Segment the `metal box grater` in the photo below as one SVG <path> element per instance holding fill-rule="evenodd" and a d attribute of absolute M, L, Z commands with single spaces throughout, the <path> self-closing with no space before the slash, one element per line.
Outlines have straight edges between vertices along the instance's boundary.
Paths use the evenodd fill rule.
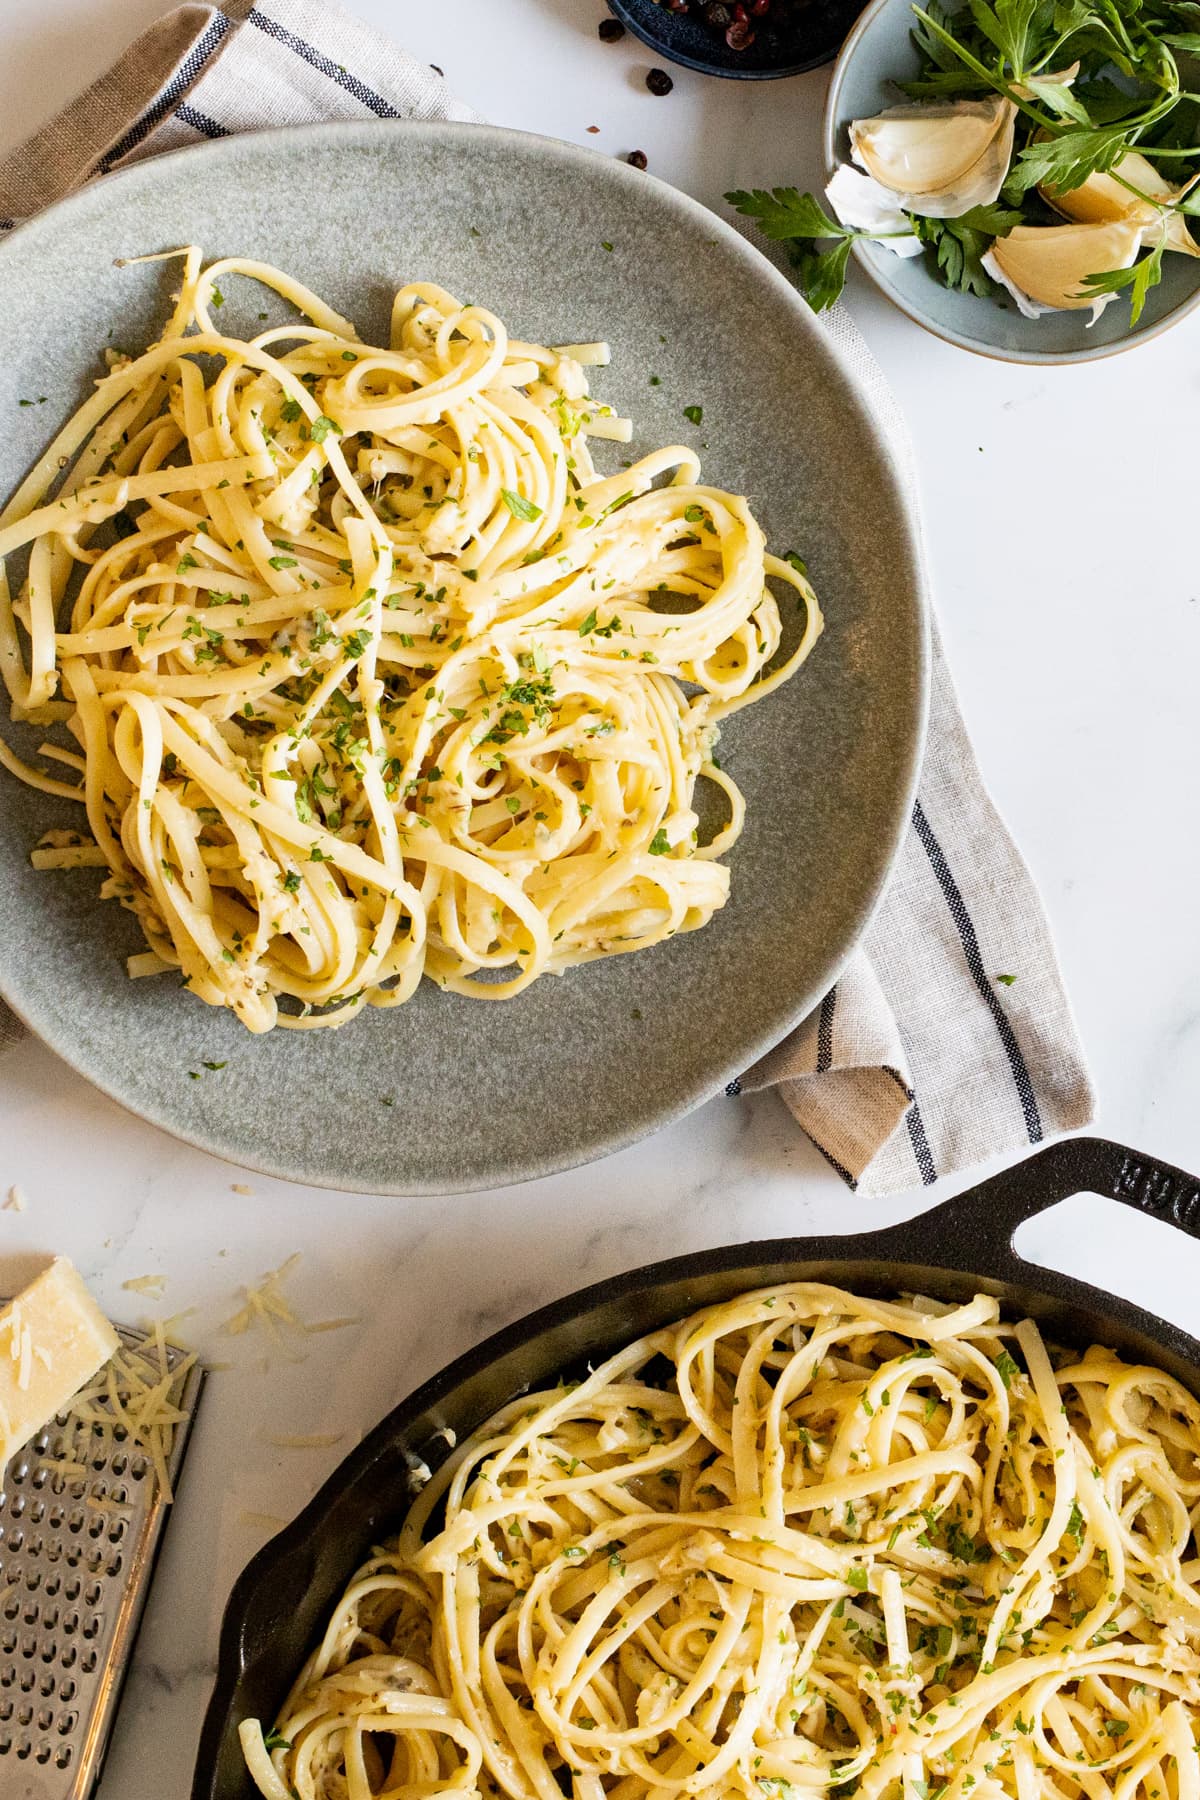
<path fill-rule="evenodd" d="M 169 1510 L 154 1486 L 152 1465 L 140 1453 L 128 1454 L 120 1437 L 88 1451 L 89 1475 L 73 1478 L 45 1467 L 45 1460 L 63 1456 L 65 1420 L 58 1419 L 23 1447 L 0 1474 L 0 1795 L 5 1800 L 86 1800 L 97 1785 Z M 177 1407 L 186 1419 L 176 1426 L 168 1470 L 175 1491 L 204 1377 L 198 1363 L 189 1372 Z M 88 1496 L 127 1503 L 119 1514 L 87 1506 Z M 123 1343 L 134 1350 L 146 1342 L 146 1334 L 118 1326 Z M 170 1366 L 177 1366 L 185 1352 L 168 1351 Z"/>

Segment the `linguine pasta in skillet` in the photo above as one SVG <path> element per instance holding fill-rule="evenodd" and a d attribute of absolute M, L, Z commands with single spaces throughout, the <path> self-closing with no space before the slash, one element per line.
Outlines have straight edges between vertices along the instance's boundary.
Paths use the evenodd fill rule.
<path fill-rule="evenodd" d="M 927 1300 L 876 1301 L 820 1284 L 783 1284 L 714 1306 L 628 1346 L 576 1384 L 517 1398 L 451 1454 L 418 1496 L 398 1534 L 359 1569 L 266 1737 L 257 1720 L 241 1726 L 247 1764 L 266 1800 L 412 1800 L 429 1794 L 507 1795 L 516 1800 L 796 1799 L 828 1793 L 896 1800 L 1189 1800 L 1200 1794 L 1200 1568 L 1192 1531 L 1200 1498 L 1200 1404 L 1171 1377 L 1094 1346 L 1081 1355 L 1047 1346 L 1032 1320 L 1007 1325 L 987 1295 L 954 1308 Z"/>

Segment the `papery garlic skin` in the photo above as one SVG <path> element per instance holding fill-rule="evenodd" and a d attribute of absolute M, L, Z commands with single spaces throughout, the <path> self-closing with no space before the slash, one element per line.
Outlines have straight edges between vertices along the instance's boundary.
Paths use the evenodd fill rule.
<path fill-rule="evenodd" d="M 1159 200 L 1165 206 L 1177 201 L 1188 188 L 1178 188 L 1166 181 L 1152 163 L 1137 151 L 1125 153 L 1110 172 L 1093 174 L 1080 187 L 1062 193 L 1043 183 L 1039 191 L 1047 203 L 1066 218 L 1079 222 L 1135 221 L 1143 226 L 1145 242 L 1157 242 L 1159 231 L 1165 231 L 1166 248 L 1200 258 L 1200 245 L 1191 235 L 1186 219 L 1178 212 L 1168 212 L 1151 203 Z M 1131 184 L 1150 199 L 1138 199 L 1117 177 Z"/>
<path fill-rule="evenodd" d="M 849 228 L 874 233 L 900 233 L 904 235 L 879 237 L 883 247 L 906 259 L 921 254 L 922 244 L 912 232 L 911 221 L 902 210 L 896 197 L 869 176 L 847 165 L 840 165 L 825 188 L 825 197 L 840 222 Z"/>
<path fill-rule="evenodd" d="M 1016 115 L 1015 104 L 1001 95 L 984 100 L 898 106 L 872 118 L 854 121 L 849 128 L 853 160 L 884 188 L 897 195 L 904 210 L 927 217 L 954 218 L 978 206 L 991 204 L 998 197 L 1012 160 Z"/>
<path fill-rule="evenodd" d="M 1049 84 L 1070 89 L 1077 78 L 1081 67 L 1080 62 L 1076 61 L 1066 69 L 1058 71 L 1045 71 L 1034 78 L 1039 84 Z M 1013 83 L 1010 91 L 1021 99 L 1029 100 L 1037 97 L 1037 87 L 1024 83 Z"/>
<path fill-rule="evenodd" d="M 1019 226 L 993 244 L 980 260 L 987 273 L 1011 294 L 1025 318 L 1037 318 L 1047 311 L 1091 310 L 1093 325 L 1115 294 L 1088 295 L 1081 290 L 1089 275 L 1131 267 L 1142 246 L 1142 226 L 1134 221 L 1120 220 L 1055 226 Z"/>
<path fill-rule="evenodd" d="M 1040 304 L 1032 300 L 1009 277 L 996 260 L 993 250 L 989 250 L 980 256 L 980 264 L 989 277 L 999 286 L 1006 290 L 1015 302 L 1021 315 L 1027 319 L 1036 320 L 1048 313 L 1062 309 Z M 1099 313 L 1094 313 L 1093 322 Z"/>

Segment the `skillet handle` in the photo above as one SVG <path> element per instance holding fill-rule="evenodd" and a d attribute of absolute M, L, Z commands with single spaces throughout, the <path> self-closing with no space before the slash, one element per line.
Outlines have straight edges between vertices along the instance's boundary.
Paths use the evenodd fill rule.
<path fill-rule="evenodd" d="M 901 1231 L 921 1234 L 952 1266 L 982 1268 L 1007 1276 L 1017 1274 L 1026 1266 L 1011 1242 L 1019 1225 L 1078 1192 L 1088 1191 L 1111 1198 L 1177 1227 L 1191 1237 L 1200 1238 L 1200 1180 L 1171 1165 L 1102 1138 L 1080 1137 L 1061 1140 L 901 1227 Z"/>

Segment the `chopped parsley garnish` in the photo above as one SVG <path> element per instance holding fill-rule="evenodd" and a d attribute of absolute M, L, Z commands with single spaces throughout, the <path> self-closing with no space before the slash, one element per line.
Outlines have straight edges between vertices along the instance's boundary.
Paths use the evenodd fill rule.
<path fill-rule="evenodd" d="M 683 412 L 685 418 L 694 425 L 698 426 L 702 423 L 703 415 L 703 408 L 699 405 L 693 404 L 684 407 Z"/>
<path fill-rule="evenodd" d="M 502 500 L 512 515 L 520 521 L 531 522 L 541 517 L 542 509 L 530 500 L 507 488 L 502 488 L 500 492 Z"/>
<path fill-rule="evenodd" d="M 655 834 L 649 845 L 649 853 L 653 855 L 665 855 L 669 853 L 671 848 L 665 829 L 660 827 Z"/>

